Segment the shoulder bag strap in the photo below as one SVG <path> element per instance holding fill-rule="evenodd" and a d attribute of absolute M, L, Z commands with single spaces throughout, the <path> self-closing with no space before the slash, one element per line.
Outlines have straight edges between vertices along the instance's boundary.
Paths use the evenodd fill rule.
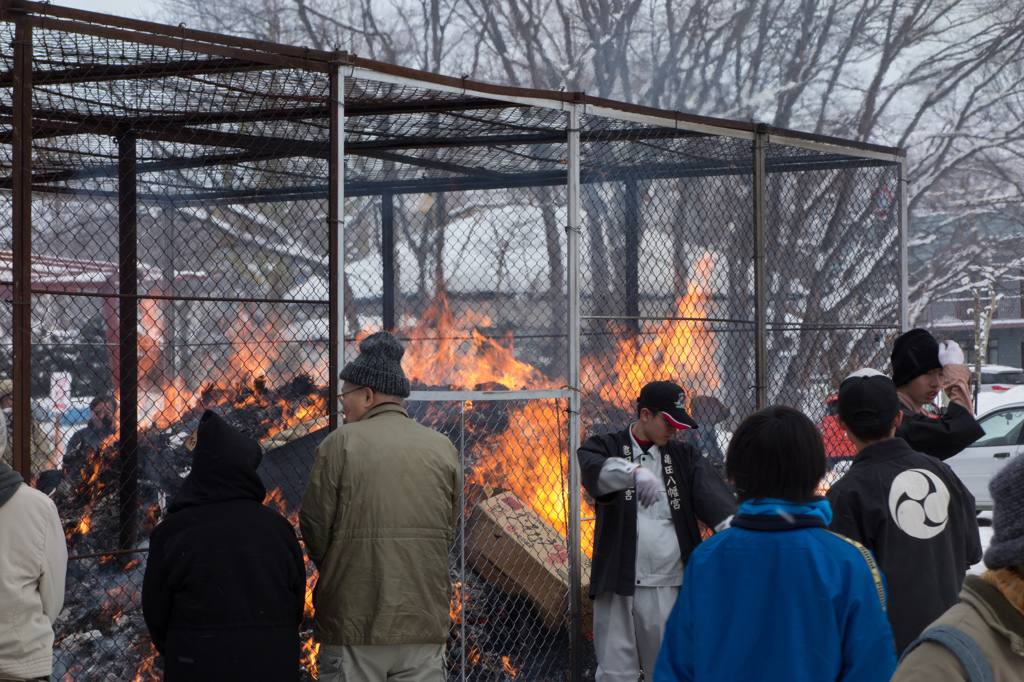
<path fill-rule="evenodd" d="M 966 671 L 970 682 L 994 682 L 994 678 L 989 664 L 982 651 L 971 637 L 958 628 L 951 626 L 937 626 L 926 631 L 910 644 L 901 657 L 900 662 L 912 650 L 924 641 L 931 641 L 941 644 L 950 650 L 958 659 Z"/>

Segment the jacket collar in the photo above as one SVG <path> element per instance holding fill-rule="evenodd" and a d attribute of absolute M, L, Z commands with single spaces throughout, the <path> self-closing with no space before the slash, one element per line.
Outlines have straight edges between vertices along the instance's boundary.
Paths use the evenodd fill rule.
<path fill-rule="evenodd" d="M 809 527 L 826 527 L 832 521 L 832 511 L 826 498 L 818 498 L 805 503 L 797 503 L 775 498 L 763 498 L 745 501 L 739 505 L 738 513 L 731 522 L 730 526 L 756 530 L 786 530 Z"/>
<path fill-rule="evenodd" d="M 627 429 L 628 438 L 634 458 L 638 457 L 644 454 L 643 450 L 632 431 L 632 424 Z M 660 461 L 661 452 L 658 445 L 652 443 L 648 451 L 657 461 Z"/>
<path fill-rule="evenodd" d="M 373 407 L 364 414 L 360 421 L 362 421 L 388 413 L 398 413 L 405 417 L 409 417 L 408 413 L 403 406 L 395 403 L 383 403 Z"/>
<path fill-rule="evenodd" d="M 1013 652 L 1019 656 L 1024 657 L 1024 619 L 999 591 L 977 575 L 966 575 L 960 597 L 975 608 L 988 626 L 1008 639 Z"/>
<path fill-rule="evenodd" d="M 853 460 L 853 464 L 872 462 L 881 462 L 897 458 L 915 452 L 902 438 L 894 437 L 870 445 L 866 447 L 857 454 Z"/>
<path fill-rule="evenodd" d="M 5 462 L 0 462 L 0 506 L 3 506 L 14 494 L 20 487 L 23 482 L 23 478 L 20 473 L 13 471 Z"/>

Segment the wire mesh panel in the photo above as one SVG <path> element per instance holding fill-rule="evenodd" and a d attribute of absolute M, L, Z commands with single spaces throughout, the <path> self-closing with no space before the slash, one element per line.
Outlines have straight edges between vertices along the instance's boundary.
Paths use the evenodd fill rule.
<path fill-rule="evenodd" d="M 703 137 L 684 131 L 584 117 L 581 139 L 581 301 L 583 429 L 586 435 L 620 429 L 630 423 L 639 389 L 648 381 L 671 380 L 686 388 L 689 408 L 702 428 L 688 435 L 719 467 L 723 461 L 724 437 L 736 418 L 745 416 L 753 406 L 753 311 L 751 189 L 749 141 Z"/>
<path fill-rule="evenodd" d="M 294 522 L 316 439 L 327 423 L 327 325 L 326 132 L 322 107 L 311 115 L 309 102 L 326 98 L 325 76 L 288 69 L 265 68 L 180 49 L 155 47 L 43 28 L 33 31 L 33 73 L 32 337 L 34 485 L 51 494 L 61 515 L 70 555 L 65 609 L 56 625 L 55 678 L 70 680 L 129 680 L 152 675 L 155 655 L 139 610 L 149 532 L 165 515 L 192 463 L 187 441 L 204 409 L 214 409 L 267 450 L 261 470 L 271 503 Z"/>
<path fill-rule="evenodd" d="M 344 271 L 352 299 L 348 312 L 350 326 L 362 332 L 389 327 L 408 343 L 406 363 L 412 380 L 427 386 L 472 388 L 487 384 L 492 388 L 538 388 L 565 384 L 566 334 L 564 188 L 517 189 L 385 196 L 382 200 L 350 199 L 347 205 L 357 207 L 346 235 L 349 258 Z"/>
<path fill-rule="evenodd" d="M 472 400 L 452 402 L 432 396 L 430 392 L 416 392 L 409 405 L 410 416 L 448 436 L 457 445 L 465 477 L 463 509 L 450 559 L 453 588 L 451 607 L 452 624 L 446 652 L 448 680 L 563 679 L 568 669 L 569 581 L 566 534 L 568 513 L 566 440 L 568 431 L 565 399 L 516 400 L 514 392 L 499 398 L 477 394 Z"/>
<path fill-rule="evenodd" d="M 823 432 L 828 460 L 827 485 L 844 472 L 856 451 L 836 424 L 836 395 L 841 379 L 860 366 L 886 370 L 888 349 L 900 328 L 899 251 L 899 166 L 867 160 L 842 160 L 827 151 L 809 150 L 768 143 L 766 154 L 766 217 L 771 229 L 766 232 L 768 400 L 794 405 L 816 420 Z M 799 171 L 791 170 L 796 161 L 805 167 Z"/>

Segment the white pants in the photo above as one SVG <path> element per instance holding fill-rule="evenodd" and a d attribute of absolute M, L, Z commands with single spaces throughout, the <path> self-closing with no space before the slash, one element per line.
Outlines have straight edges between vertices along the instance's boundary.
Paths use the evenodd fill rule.
<path fill-rule="evenodd" d="M 594 682 L 637 682 L 639 671 L 643 670 L 647 681 L 654 680 L 654 668 L 661 645 L 667 620 L 675 603 L 680 587 L 636 587 L 634 596 L 622 596 L 607 592 L 600 593 L 594 600 L 594 645 L 598 664 Z"/>
<path fill-rule="evenodd" d="M 445 682 L 444 644 L 401 644 L 400 645 L 358 646 L 321 645 L 318 654 L 319 682 Z"/>

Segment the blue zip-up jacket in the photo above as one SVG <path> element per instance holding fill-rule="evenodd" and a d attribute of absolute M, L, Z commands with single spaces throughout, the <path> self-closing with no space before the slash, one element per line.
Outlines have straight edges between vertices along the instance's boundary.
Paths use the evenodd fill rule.
<path fill-rule="evenodd" d="M 742 503 L 731 527 L 701 544 L 689 558 L 680 594 L 669 619 L 654 674 L 654 682 L 751 680 L 789 682 L 821 682 L 838 680 L 886 682 L 897 667 L 893 639 L 884 608 L 884 580 L 853 543 L 824 529 L 832 519 L 828 502 L 823 499 L 805 505 L 766 498 Z"/>

